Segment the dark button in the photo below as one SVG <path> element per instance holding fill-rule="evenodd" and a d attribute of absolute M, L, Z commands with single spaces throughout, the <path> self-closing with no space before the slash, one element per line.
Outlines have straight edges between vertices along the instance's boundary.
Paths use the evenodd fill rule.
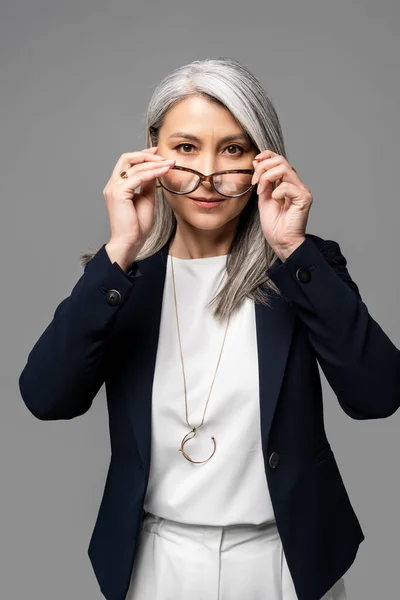
<path fill-rule="evenodd" d="M 279 454 L 276 452 L 272 452 L 272 453 L 269 458 L 269 464 L 271 468 L 275 468 L 278 466 L 279 462 Z"/>
<path fill-rule="evenodd" d="M 119 291 L 114 289 L 110 289 L 107 293 L 106 297 L 107 301 L 110 305 L 119 305 L 122 299 L 121 295 Z"/>
<path fill-rule="evenodd" d="M 303 283 L 308 283 L 311 279 L 311 273 L 308 269 L 304 267 L 299 267 L 296 272 L 296 276 L 299 281 Z"/>

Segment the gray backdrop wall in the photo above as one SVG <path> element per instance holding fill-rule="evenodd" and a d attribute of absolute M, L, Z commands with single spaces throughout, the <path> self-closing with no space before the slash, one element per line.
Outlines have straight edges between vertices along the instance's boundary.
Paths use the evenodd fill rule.
<path fill-rule="evenodd" d="M 18 377 L 33 344 L 50 321 L 59 302 L 68 295 L 83 271 L 78 262 L 79 252 L 99 248 L 109 237 L 108 218 L 102 191 L 120 154 L 145 147 L 144 115 L 155 84 L 176 66 L 207 56 L 231 56 L 248 65 L 270 93 L 281 120 L 289 159 L 314 195 L 307 231 L 338 241 L 370 313 L 400 348 L 399 220 L 399 74 L 398 70 L 400 5 L 393 0 L 366 0 L 247 2 L 218 1 L 154 3 L 100 0 L 16 0 L 0 4 L 1 99 L 1 284 L 1 424 L 0 597 L 7 600 L 100 599 L 100 593 L 86 553 L 104 484 L 110 453 L 104 387 L 88 413 L 72 421 L 42 422 L 30 415 L 19 394 Z M 371 600 L 397 597 L 400 487 L 398 462 L 400 412 L 386 420 L 356 421 L 344 415 L 322 372 L 326 429 L 343 477 L 366 536 L 355 563 L 345 576 L 349 600 Z"/>

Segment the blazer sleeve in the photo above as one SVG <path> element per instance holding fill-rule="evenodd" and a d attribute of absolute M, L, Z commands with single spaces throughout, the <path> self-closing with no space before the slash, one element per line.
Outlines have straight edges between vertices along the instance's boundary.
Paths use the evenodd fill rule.
<path fill-rule="evenodd" d="M 317 359 L 344 412 L 354 419 L 369 419 L 390 417 L 400 406 L 400 352 L 380 326 L 372 317 L 346 267 L 347 262 L 335 240 L 325 240 L 313 234 L 306 234 L 306 238 L 283 262 L 279 259 L 265 272 L 277 286 L 307 328 L 309 339 L 315 351 Z"/>
<path fill-rule="evenodd" d="M 28 356 L 26 364 L 19 377 L 19 388 L 23 401 L 34 416 L 42 420 L 71 419 L 86 412 L 91 406 L 94 398 L 104 382 L 107 363 L 107 346 L 116 317 L 132 292 L 136 281 L 142 274 L 137 263 L 133 263 L 129 271 L 125 272 L 117 262 L 111 263 L 104 244 L 86 265 L 83 274 L 74 287 L 70 295 L 57 306 L 52 320 L 36 342 Z M 109 290 L 115 290 L 120 293 L 108 295 Z"/>

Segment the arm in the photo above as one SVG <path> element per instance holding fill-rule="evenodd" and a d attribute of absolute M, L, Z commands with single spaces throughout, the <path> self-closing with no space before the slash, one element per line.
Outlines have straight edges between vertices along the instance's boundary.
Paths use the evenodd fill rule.
<path fill-rule="evenodd" d="M 317 359 L 344 412 L 354 419 L 365 419 L 390 417 L 400 406 L 400 352 L 379 325 L 370 315 L 366 306 L 362 300 L 356 283 L 352 280 L 346 267 L 347 263 L 337 242 L 323 239 L 311 234 L 306 234 L 306 238 L 283 262 L 279 259 L 267 270 L 267 274 L 290 303 L 297 315 L 307 327 L 310 342 L 315 350 Z"/>
<path fill-rule="evenodd" d="M 85 267 L 84 273 L 74 287 L 69 297 L 65 298 L 57 307 L 52 320 L 30 351 L 26 364 L 19 378 L 19 387 L 24 402 L 33 415 L 42 420 L 70 419 L 87 412 L 105 379 L 107 342 L 117 315 L 132 291 L 135 282 L 142 274 L 135 263 L 127 274 L 117 262 L 111 262 L 104 244 Z M 118 294 L 107 296 L 110 289 L 116 290 L 121 294 L 120 302 Z"/>

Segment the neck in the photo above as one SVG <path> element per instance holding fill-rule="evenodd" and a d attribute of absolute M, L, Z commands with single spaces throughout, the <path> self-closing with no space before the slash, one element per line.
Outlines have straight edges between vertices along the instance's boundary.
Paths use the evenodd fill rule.
<path fill-rule="evenodd" d="M 220 231 L 208 231 L 198 230 L 194 233 L 188 230 L 182 231 L 178 224 L 175 234 L 170 243 L 168 252 L 174 257 L 184 259 L 206 258 L 216 256 L 223 256 L 229 254 L 230 248 L 235 232 L 231 230 L 222 232 Z"/>

